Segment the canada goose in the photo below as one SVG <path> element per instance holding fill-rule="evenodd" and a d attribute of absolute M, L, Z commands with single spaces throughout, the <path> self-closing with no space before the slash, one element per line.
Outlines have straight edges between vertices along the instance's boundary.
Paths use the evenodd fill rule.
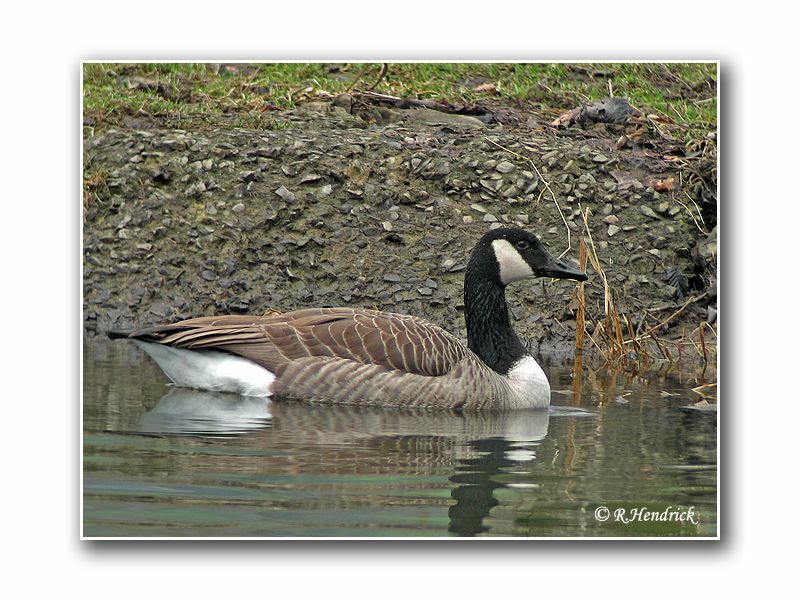
<path fill-rule="evenodd" d="M 352 405 L 379 405 L 471 410 L 480 409 L 543 408 L 550 404 L 550 386 L 544 373 L 519 340 L 511 324 L 504 289 L 513 282 L 540 276 L 586 281 L 586 274 L 549 255 L 534 235 L 516 228 L 499 228 L 486 233 L 476 245 L 469 260 L 464 279 L 465 318 L 468 337 L 468 347 L 438 326 L 418 317 L 360 308 L 309 308 L 273 316 L 257 317 L 239 315 L 195 318 L 168 325 L 161 325 L 128 331 L 110 330 L 109 337 L 131 339 L 147 352 L 176 385 L 214 391 Z"/>

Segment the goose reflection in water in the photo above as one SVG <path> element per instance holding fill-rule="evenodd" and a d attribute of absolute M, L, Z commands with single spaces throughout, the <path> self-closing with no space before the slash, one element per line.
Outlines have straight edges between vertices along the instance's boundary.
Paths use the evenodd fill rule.
<path fill-rule="evenodd" d="M 154 408 L 140 416 L 139 432 L 152 435 L 186 435 L 208 437 L 249 435 L 290 436 L 294 442 L 313 447 L 321 445 L 336 448 L 365 444 L 385 450 L 385 455 L 397 455 L 413 447 L 415 455 L 414 465 L 394 464 L 388 460 L 389 472 L 411 468 L 416 475 L 429 475 L 441 472 L 442 466 L 450 472 L 451 496 L 456 502 L 448 508 L 449 531 L 461 535 L 475 535 L 487 530 L 483 522 L 497 502 L 493 490 L 510 485 L 496 481 L 498 475 L 535 460 L 537 446 L 547 435 L 550 415 L 565 414 L 563 409 L 460 413 L 318 405 L 301 402 L 274 402 L 266 399 L 172 387 Z M 297 470 L 307 470 L 302 464 L 295 464 Z"/>
<path fill-rule="evenodd" d="M 461 413 L 456 412 L 334 406 L 292 401 L 273 402 L 266 398 L 250 397 L 221 392 L 210 392 L 172 386 L 153 408 L 139 418 L 139 432 L 148 434 L 185 435 L 222 434 L 237 435 L 268 428 L 291 432 L 294 440 L 306 438 L 310 442 L 346 443 L 367 438 L 405 436 L 445 438 L 457 444 L 466 444 L 478 440 L 497 437 L 514 444 L 540 440 L 546 437 L 550 410 L 529 410 Z"/>
<path fill-rule="evenodd" d="M 176 387 L 170 387 L 169 391 L 161 398 L 155 407 L 141 416 L 138 424 L 140 433 L 153 434 L 212 436 L 219 435 L 238 435 L 270 427 L 272 416 L 270 409 L 270 402 L 264 399 L 217 392 L 208 392 Z"/>

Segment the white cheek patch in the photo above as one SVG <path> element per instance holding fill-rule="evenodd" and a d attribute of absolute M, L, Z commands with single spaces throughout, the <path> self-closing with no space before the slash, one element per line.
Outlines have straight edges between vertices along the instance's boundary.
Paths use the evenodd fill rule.
<path fill-rule="evenodd" d="M 497 261 L 499 265 L 501 282 L 505 285 L 520 280 L 532 278 L 535 276 L 531 268 L 509 241 L 502 239 L 492 241 L 492 246 L 494 250 Z"/>

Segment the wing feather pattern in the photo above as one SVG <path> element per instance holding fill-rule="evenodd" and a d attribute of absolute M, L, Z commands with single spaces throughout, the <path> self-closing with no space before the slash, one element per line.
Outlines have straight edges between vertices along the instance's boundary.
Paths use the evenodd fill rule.
<path fill-rule="evenodd" d="M 300 310 L 275 316 L 257 317 L 240 315 L 195 318 L 173 324 L 146 328 L 127 333 L 127 337 L 181 348 L 219 350 L 235 354 L 251 360 L 280 375 L 292 362 L 313 357 L 323 357 L 345 359 L 367 365 L 376 365 L 393 372 L 435 377 L 448 374 L 471 353 L 462 343 L 444 330 L 421 318 L 367 309 L 334 308 Z"/>

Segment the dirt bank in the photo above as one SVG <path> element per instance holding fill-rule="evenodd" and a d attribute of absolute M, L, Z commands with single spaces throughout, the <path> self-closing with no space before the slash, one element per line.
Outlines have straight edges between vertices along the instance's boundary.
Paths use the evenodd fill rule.
<path fill-rule="evenodd" d="M 174 128 L 175 123 L 131 123 L 131 128 L 111 130 L 85 142 L 84 323 L 88 335 L 108 329 L 220 313 L 250 313 L 328 305 L 368 306 L 423 316 L 464 337 L 462 279 L 469 249 L 488 227 L 515 224 L 538 234 L 553 253 L 560 254 L 568 247 L 567 227 L 571 233 L 570 259 L 577 260 L 582 209 L 589 209 L 590 233 L 621 310 L 641 330 L 669 316 L 688 299 L 700 297 L 670 323 L 671 332 L 690 331 L 716 314 L 715 161 L 703 160 L 702 148 L 687 148 L 659 132 L 658 123 L 592 124 L 557 130 L 547 127 L 535 112 L 505 106 L 501 125 L 497 119 L 448 114 L 424 108 L 353 107 L 347 98 L 331 103 L 315 102 L 295 110 L 277 113 L 270 130 L 214 127 Z M 538 282 L 509 289 L 509 302 L 520 332 L 537 352 L 568 352 L 574 342 L 574 283 Z M 603 284 L 588 268 L 587 323 L 603 317 Z M 548 187 L 557 195 L 561 213 L 553 201 Z"/>

